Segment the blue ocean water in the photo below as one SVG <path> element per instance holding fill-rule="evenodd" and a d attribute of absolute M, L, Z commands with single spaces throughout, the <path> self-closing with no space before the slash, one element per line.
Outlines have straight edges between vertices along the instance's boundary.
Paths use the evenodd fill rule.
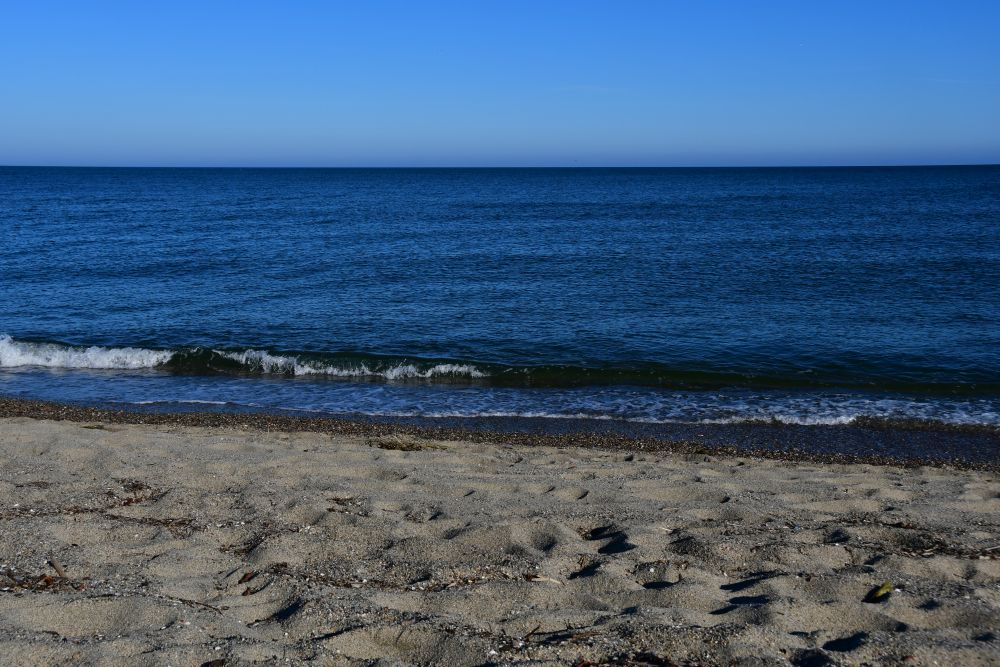
<path fill-rule="evenodd" d="M 862 416 L 1000 425 L 1000 166 L 975 167 L 755 169 L 171 169 L 0 168 L 0 394 L 79 402 L 170 406 L 210 404 L 339 414 L 569 416 L 663 422 L 768 419 L 798 423 L 845 423 Z"/>

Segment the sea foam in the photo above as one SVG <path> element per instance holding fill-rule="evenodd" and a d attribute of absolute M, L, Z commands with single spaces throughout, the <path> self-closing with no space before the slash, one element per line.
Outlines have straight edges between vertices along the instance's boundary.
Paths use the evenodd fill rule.
<path fill-rule="evenodd" d="M 240 351 L 206 350 L 209 361 L 204 370 L 218 370 L 211 367 L 210 360 L 212 356 L 236 363 L 241 372 L 251 374 L 298 376 L 320 376 L 340 378 L 380 378 L 390 381 L 439 378 L 483 378 L 489 375 L 472 364 L 442 363 L 427 362 L 422 364 L 399 360 L 389 361 L 379 364 L 360 362 L 326 363 L 321 360 L 301 358 L 293 355 L 274 354 L 264 350 L 248 349 Z M 166 366 L 179 355 L 189 354 L 198 350 L 171 351 L 129 347 L 78 347 L 54 343 L 40 343 L 14 340 L 10 335 L 0 335 L 0 368 L 39 367 L 73 369 L 113 369 L 128 370 L 153 369 Z"/>
<path fill-rule="evenodd" d="M 0 367 L 9 368 L 32 366 L 39 367 L 76 369 L 144 369 L 153 368 L 168 361 L 173 354 L 168 351 L 126 347 L 120 348 L 95 346 L 85 347 L 78 347 L 49 343 L 36 343 L 14 340 L 10 335 L 0 335 Z"/>
<path fill-rule="evenodd" d="M 371 378 L 380 377 L 387 380 L 424 379 L 436 377 L 457 377 L 482 378 L 488 375 L 472 365 L 466 364 L 443 363 L 430 365 L 423 367 L 410 363 L 401 362 L 384 368 L 363 363 L 337 365 L 299 358 L 295 356 L 277 355 L 261 350 L 248 350 L 235 352 L 225 351 L 213 351 L 221 356 L 236 362 L 249 371 L 267 374 L 279 374 L 301 376 L 321 376 L 351 378 Z"/>

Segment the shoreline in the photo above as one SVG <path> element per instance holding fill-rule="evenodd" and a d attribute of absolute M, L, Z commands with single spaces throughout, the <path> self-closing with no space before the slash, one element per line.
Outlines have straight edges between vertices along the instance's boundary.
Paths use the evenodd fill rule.
<path fill-rule="evenodd" d="M 762 458 L 772 460 L 823 463 L 943 467 L 968 470 L 1000 471 L 1000 428 L 917 424 L 863 423 L 856 425 L 797 425 L 757 422 L 730 424 L 650 424 L 604 420 L 523 418 L 419 418 L 303 416 L 266 412 L 195 410 L 180 412 L 115 409 L 0 396 L 0 418 L 26 418 L 74 422 L 251 429 L 267 432 L 310 432 L 357 437 L 380 437 L 397 434 L 434 439 L 520 446 L 575 447 L 621 451 Z M 930 449 L 949 451 L 951 456 L 932 455 Z"/>

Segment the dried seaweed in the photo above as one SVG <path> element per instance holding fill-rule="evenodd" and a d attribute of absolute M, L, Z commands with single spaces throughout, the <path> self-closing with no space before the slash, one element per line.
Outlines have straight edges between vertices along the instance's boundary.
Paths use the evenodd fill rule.
<path fill-rule="evenodd" d="M 7 592 L 27 591 L 32 592 L 66 592 L 81 591 L 87 588 L 87 581 L 72 579 L 62 576 L 54 576 L 46 574 L 38 574 L 20 575 L 12 570 L 0 570 L 0 591 Z"/>

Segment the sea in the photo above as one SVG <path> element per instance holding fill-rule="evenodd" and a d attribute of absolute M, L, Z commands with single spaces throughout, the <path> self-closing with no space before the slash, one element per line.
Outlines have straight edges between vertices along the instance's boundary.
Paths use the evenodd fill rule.
<path fill-rule="evenodd" d="M 322 169 L 0 168 L 0 395 L 149 411 L 244 410 L 358 418 L 527 418 L 581 423 L 846 425 L 858 420 L 991 427 L 1000 426 L 1000 166 L 826 168 Z"/>

